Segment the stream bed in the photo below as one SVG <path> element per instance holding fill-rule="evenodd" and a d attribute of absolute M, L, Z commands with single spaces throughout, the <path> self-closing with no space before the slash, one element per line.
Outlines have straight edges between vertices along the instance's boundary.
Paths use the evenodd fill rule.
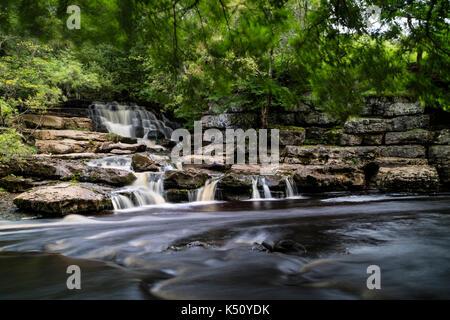
<path fill-rule="evenodd" d="M 450 298 L 450 193 L 427 196 L 379 194 L 346 194 L 337 193 L 299 197 L 295 199 L 222 202 L 218 201 L 154 205 L 118 211 L 111 215 L 91 216 L 70 215 L 60 219 L 0 220 L 0 299 L 437 299 Z M 81 290 L 68 290 L 65 283 L 69 276 L 66 272 L 68 265 L 78 265 L 81 270 Z M 366 283 L 368 277 L 367 268 L 372 265 L 380 266 L 381 290 L 368 290 Z"/>

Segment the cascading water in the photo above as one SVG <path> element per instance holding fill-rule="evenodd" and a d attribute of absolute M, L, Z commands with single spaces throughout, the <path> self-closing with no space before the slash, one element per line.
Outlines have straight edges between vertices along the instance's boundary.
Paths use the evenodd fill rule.
<path fill-rule="evenodd" d="M 156 173 L 142 172 L 144 173 L 135 173 L 137 179 L 131 186 L 117 190 L 112 195 L 112 199 L 115 210 L 128 209 L 135 207 L 157 204 L 164 204 L 166 202 L 163 196 L 164 191 L 163 184 L 163 178 L 162 174 Z"/>
<path fill-rule="evenodd" d="M 220 179 L 218 178 L 214 178 L 216 179 L 208 179 L 203 187 L 200 188 L 196 190 L 189 191 L 188 193 L 189 201 L 192 202 L 199 201 L 197 202 L 206 201 L 214 201 L 215 199 L 215 194 L 217 183 L 218 183 Z"/>
<path fill-rule="evenodd" d="M 295 182 L 291 176 L 287 177 L 284 177 L 284 180 L 286 184 L 286 197 L 289 198 L 298 197 L 299 195 Z"/>
<path fill-rule="evenodd" d="M 260 199 L 261 197 L 259 193 L 258 186 L 258 178 L 256 177 L 252 177 L 252 199 Z"/>
<path fill-rule="evenodd" d="M 125 137 L 144 138 L 142 139 L 155 140 L 161 135 L 166 138 L 170 138 L 173 130 L 168 124 L 170 122 L 166 119 L 160 120 L 151 112 L 142 107 L 135 105 L 122 105 L 115 102 L 107 103 L 94 102 L 89 108 L 89 114 L 98 127 L 104 127 L 108 132 L 117 134 Z"/>
<path fill-rule="evenodd" d="M 269 186 L 268 186 L 264 177 L 262 177 L 261 176 L 260 181 L 263 187 L 264 195 L 265 198 L 268 199 L 272 198 L 271 192 Z"/>

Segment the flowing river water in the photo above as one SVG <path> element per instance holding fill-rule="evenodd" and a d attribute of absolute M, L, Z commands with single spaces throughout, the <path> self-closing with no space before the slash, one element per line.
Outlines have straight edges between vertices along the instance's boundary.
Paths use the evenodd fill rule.
<path fill-rule="evenodd" d="M 0 222 L 0 298 L 69 299 L 333 299 L 450 298 L 450 195 L 420 196 L 372 194 L 325 194 L 320 196 L 300 197 L 296 199 L 225 202 L 219 201 L 153 205 L 118 211 L 114 215 L 86 216 L 71 215 L 61 219 L 44 219 Z M 79 265 L 82 273 L 82 290 L 68 290 L 66 286 L 66 270 L 69 265 Z M 379 265 L 381 272 L 381 290 L 369 290 L 366 285 L 367 269 L 371 265 Z M 267 251 L 262 242 L 269 248 L 282 240 L 290 240 L 294 245 L 284 250 Z"/>

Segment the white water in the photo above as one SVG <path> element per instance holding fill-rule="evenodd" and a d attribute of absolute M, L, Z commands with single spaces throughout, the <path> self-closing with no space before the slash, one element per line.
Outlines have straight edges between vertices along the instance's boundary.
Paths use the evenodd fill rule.
<path fill-rule="evenodd" d="M 289 198 L 298 197 L 299 195 L 295 182 L 291 176 L 287 177 L 284 177 L 284 180 L 286 184 L 286 197 Z"/>
<path fill-rule="evenodd" d="M 206 181 L 204 186 L 196 190 L 189 191 L 188 194 L 189 198 L 189 202 L 193 202 L 195 201 L 200 202 L 209 201 L 213 201 L 215 200 L 215 196 L 216 188 L 217 184 L 220 179 L 216 178 L 214 179 L 209 179 Z"/>
<path fill-rule="evenodd" d="M 170 138 L 173 129 L 166 125 L 164 121 L 160 120 L 151 112 L 142 107 L 135 105 L 123 105 L 116 103 L 106 103 L 95 102 L 89 107 L 90 117 L 99 124 L 103 125 L 108 131 L 125 137 L 129 137 L 142 138 L 151 140 L 157 137 L 158 133 L 164 135 L 165 138 Z"/>
<path fill-rule="evenodd" d="M 163 186 L 163 176 L 159 173 L 154 173 L 144 172 L 142 173 L 135 173 L 137 179 L 131 186 L 118 190 L 112 194 L 112 199 L 115 210 L 130 209 L 136 207 L 140 207 L 148 205 L 160 205 L 166 203 L 166 202 L 163 196 L 164 191 Z"/>
<path fill-rule="evenodd" d="M 252 177 L 252 199 L 260 199 L 261 197 L 259 193 L 258 186 L 258 178 L 254 177 Z"/>

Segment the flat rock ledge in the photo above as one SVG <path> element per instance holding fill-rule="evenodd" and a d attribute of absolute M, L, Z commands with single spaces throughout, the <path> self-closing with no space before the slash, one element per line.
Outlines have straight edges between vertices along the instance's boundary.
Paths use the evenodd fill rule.
<path fill-rule="evenodd" d="M 75 213 L 88 213 L 90 214 L 107 210 L 110 210 L 114 207 L 108 193 L 113 189 L 88 183 L 60 183 L 55 185 L 49 186 L 36 187 L 26 192 L 21 194 L 14 199 L 14 204 L 20 209 L 27 211 L 32 211 L 49 214 L 57 216 L 62 216 Z"/>

